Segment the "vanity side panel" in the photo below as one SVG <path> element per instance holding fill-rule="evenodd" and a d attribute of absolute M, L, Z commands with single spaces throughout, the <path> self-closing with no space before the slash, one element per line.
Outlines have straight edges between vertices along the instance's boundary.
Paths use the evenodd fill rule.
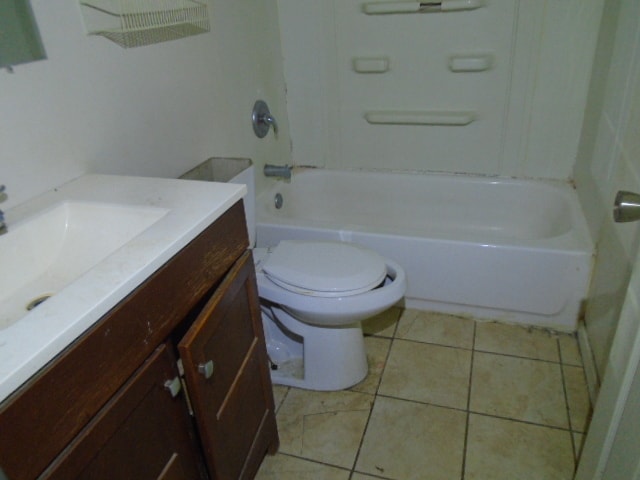
<path fill-rule="evenodd" d="M 11 480 L 31 479 L 39 475 L 124 383 L 208 291 L 217 284 L 234 262 L 247 249 L 248 241 L 242 202 L 238 202 L 198 236 L 41 371 L 0 405 L 0 466 Z"/>

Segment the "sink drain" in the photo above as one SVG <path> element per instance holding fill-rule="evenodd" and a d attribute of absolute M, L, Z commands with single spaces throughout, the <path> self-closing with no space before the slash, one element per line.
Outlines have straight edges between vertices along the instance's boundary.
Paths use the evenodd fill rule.
<path fill-rule="evenodd" d="M 35 298 L 26 305 L 26 310 L 29 311 L 33 310 L 35 308 L 44 302 L 52 296 L 52 294 L 45 294 Z"/>

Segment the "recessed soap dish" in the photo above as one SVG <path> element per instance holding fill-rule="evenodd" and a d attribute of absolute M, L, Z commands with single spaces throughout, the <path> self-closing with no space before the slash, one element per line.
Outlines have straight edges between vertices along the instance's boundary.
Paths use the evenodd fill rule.
<path fill-rule="evenodd" d="M 79 0 L 85 24 L 86 30 L 89 35 L 100 35 L 112 41 L 125 48 L 129 48 L 153 44 L 208 32 L 210 28 L 207 6 L 203 0 Z"/>

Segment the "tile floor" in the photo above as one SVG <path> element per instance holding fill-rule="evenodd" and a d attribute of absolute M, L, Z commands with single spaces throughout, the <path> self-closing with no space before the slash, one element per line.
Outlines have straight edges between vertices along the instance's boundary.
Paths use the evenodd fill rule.
<path fill-rule="evenodd" d="M 452 316 L 394 308 L 364 324 L 370 372 L 366 380 L 345 392 L 316 392 L 278 386 L 274 387 L 281 446 L 278 454 L 265 460 L 256 478 L 285 480 L 448 479 L 482 480 L 571 479 L 590 413 L 590 404 L 578 347 L 573 336 Z"/>

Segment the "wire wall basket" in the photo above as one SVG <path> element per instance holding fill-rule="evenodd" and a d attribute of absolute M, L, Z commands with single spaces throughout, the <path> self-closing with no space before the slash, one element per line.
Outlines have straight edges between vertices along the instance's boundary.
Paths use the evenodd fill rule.
<path fill-rule="evenodd" d="M 125 48 L 129 48 L 147 45 L 173 40 L 203 33 L 210 31 L 210 26 L 206 1 L 192 0 L 80 0 L 85 26 L 88 34 L 103 36 Z"/>

